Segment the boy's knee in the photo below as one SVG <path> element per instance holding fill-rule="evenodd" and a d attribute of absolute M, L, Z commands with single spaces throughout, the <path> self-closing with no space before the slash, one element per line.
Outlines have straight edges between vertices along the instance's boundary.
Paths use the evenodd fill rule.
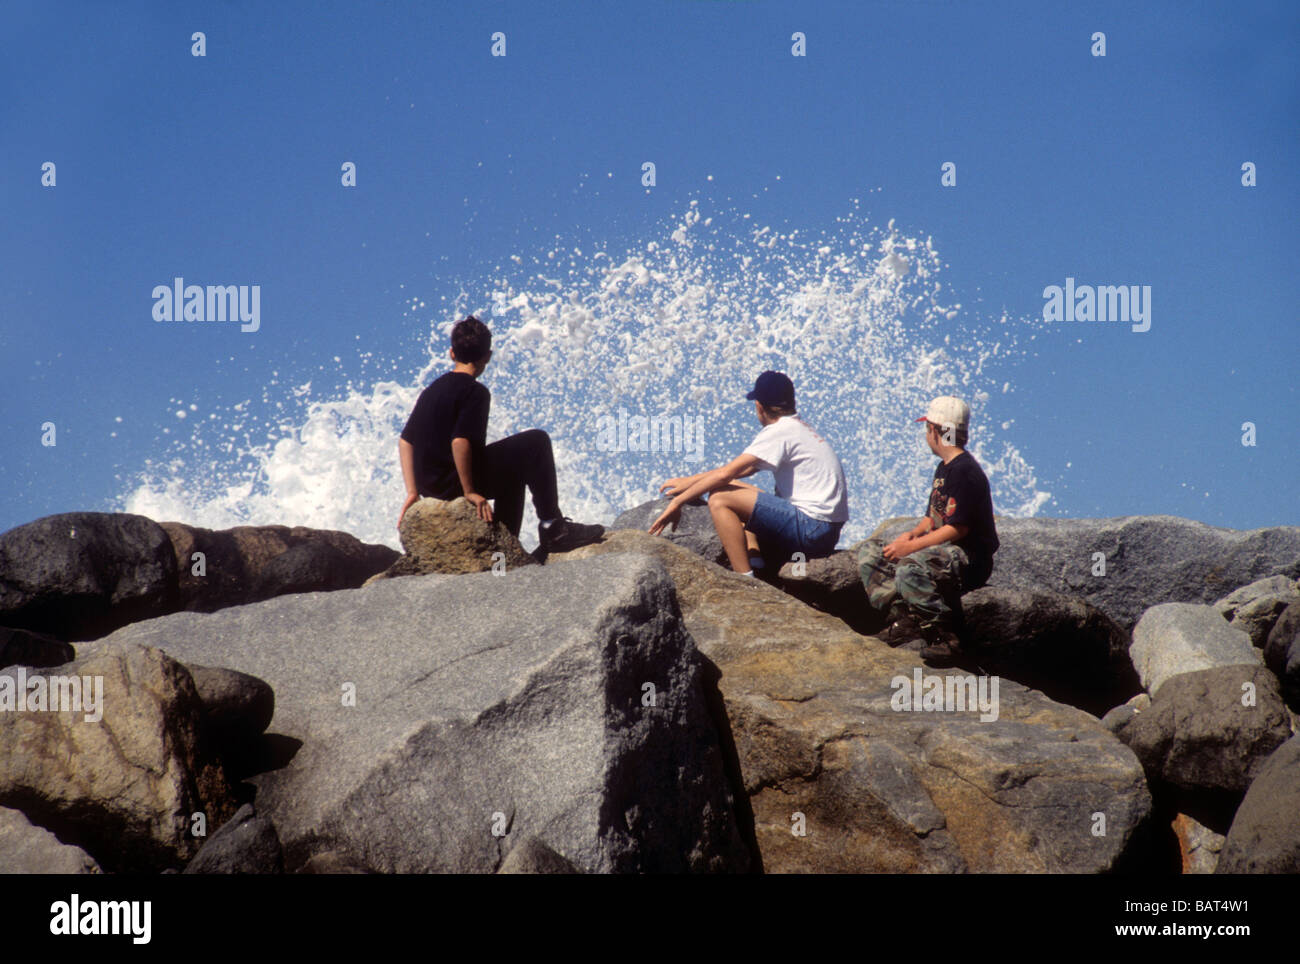
<path fill-rule="evenodd" d="M 926 565 L 920 561 L 906 557 L 897 563 L 895 570 L 895 581 L 899 591 L 906 596 L 913 597 L 927 595 L 934 591 L 934 582 Z"/>
<path fill-rule="evenodd" d="M 896 565 L 896 571 L 899 576 L 914 579 L 918 577 L 928 577 L 929 573 L 927 564 L 913 555 L 908 555 L 899 560 Z"/>

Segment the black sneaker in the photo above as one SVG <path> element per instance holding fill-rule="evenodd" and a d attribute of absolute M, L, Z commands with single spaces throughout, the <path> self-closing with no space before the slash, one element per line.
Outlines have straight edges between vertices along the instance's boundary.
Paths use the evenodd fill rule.
<path fill-rule="evenodd" d="M 931 668 L 945 668 L 953 666 L 959 658 L 961 649 L 959 637 L 949 629 L 943 626 L 931 625 L 922 628 L 926 644 L 921 651 L 922 660 Z"/>
<path fill-rule="evenodd" d="M 923 638 L 921 627 L 910 614 L 905 613 L 890 624 L 881 634 L 881 638 L 892 647 L 899 647 L 906 643 Z"/>
<path fill-rule="evenodd" d="M 539 524 L 539 553 L 544 557 L 553 552 L 564 552 L 600 541 L 606 529 L 600 525 L 583 525 L 566 517 L 545 527 Z"/>

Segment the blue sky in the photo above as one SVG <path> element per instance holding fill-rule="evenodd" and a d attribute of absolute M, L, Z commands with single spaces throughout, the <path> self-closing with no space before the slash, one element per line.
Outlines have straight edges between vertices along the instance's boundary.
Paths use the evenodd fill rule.
<path fill-rule="evenodd" d="M 279 393 L 306 371 L 320 389 L 384 375 L 409 382 L 426 363 L 430 318 L 516 251 L 536 255 L 560 232 L 631 246 L 697 199 L 703 210 L 736 209 L 789 230 L 825 231 L 858 200 L 870 219 L 934 241 L 947 266 L 942 279 L 974 326 L 1007 312 L 1032 343 L 1032 353 L 1005 374 L 1016 390 L 999 402 L 1011 439 L 1053 496 L 1043 514 L 1075 517 L 1168 513 L 1239 528 L 1300 523 L 1296 492 L 1297 256 L 1300 6 L 1293 3 L 646 2 L 642 3 L 9 3 L 0 11 L 0 406 L 0 530 L 57 511 L 116 508 L 135 475 L 208 410 Z M 261 284 L 262 329 L 155 324 L 150 291 L 178 275 L 198 284 Z M 1044 286 L 1077 283 L 1151 285 L 1152 327 L 1041 321 Z M 357 163 L 358 187 L 339 186 L 342 161 Z M 642 161 L 654 160 L 658 181 L 649 192 L 640 183 Z M 207 57 L 190 56 L 193 31 L 206 32 Z M 506 33 L 507 56 L 490 57 L 492 32 Z M 940 185 L 942 162 L 957 164 L 957 186 Z M 57 186 L 41 186 L 43 162 L 57 163 Z M 1257 165 L 1258 186 L 1242 187 L 1241 164 Z M 1106 33 L 1106 57 L 1089 54 L 1094 31 Z M 791 56 L 793 32 L 806 34 L 807 57 Z M 43 423 L 57 425 L 57 445 L 41 445 Z M 1241 445 L 1245 421 L 1256 424 L 1257 445 Z"/>

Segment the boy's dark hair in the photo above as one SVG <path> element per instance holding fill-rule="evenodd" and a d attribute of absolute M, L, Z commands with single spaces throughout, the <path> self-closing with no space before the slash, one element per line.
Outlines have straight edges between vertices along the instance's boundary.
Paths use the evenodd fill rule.
<path fill-rule="evenodd" d="M 763 404 L 763 408 L 768 415 L 774 418 L 795 415 L 797 410 L 793 404 L 781 403 L 775 403 L 773 404 Z"/>
<path fill-rule="evenodd" d="M 458 363 L 473 364 L 485 358 L 491 349 L 491 332 L 477 317 L 471 315 L 456 324 L 451 331 L 451 345 L 455 359 Z"/>

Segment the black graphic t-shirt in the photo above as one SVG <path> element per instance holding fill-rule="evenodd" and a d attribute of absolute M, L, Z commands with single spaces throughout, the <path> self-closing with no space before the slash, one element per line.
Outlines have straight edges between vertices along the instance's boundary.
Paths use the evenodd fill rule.
<path fill-rule="evenodd" d="M 964 451 L 947 463 L 940 462 L 936 469 L 927 513 L 935 529 L 948 524 L 968 527 L 969 531 L 963 538 L 953 541 L 966 552 L 973 568 L 986 576 L 991 570 L 993 556 L 999 546 L 994 520 L 989 482 L 983 470 L 969 452 Z"/>
<path fill-rule="evenodd" d="M 475 474 L 479 470 L 485 445 L 490 405 L 490 391 L 469 374 L 452 371 L 443 374 L 423 390 L 400 436 L 414 447 L 416 489 L 422 497 L 451 498 L 462 494 L 450 444 L 454 438 L 467 438 L 471 445 L 471 457 Z"/>

